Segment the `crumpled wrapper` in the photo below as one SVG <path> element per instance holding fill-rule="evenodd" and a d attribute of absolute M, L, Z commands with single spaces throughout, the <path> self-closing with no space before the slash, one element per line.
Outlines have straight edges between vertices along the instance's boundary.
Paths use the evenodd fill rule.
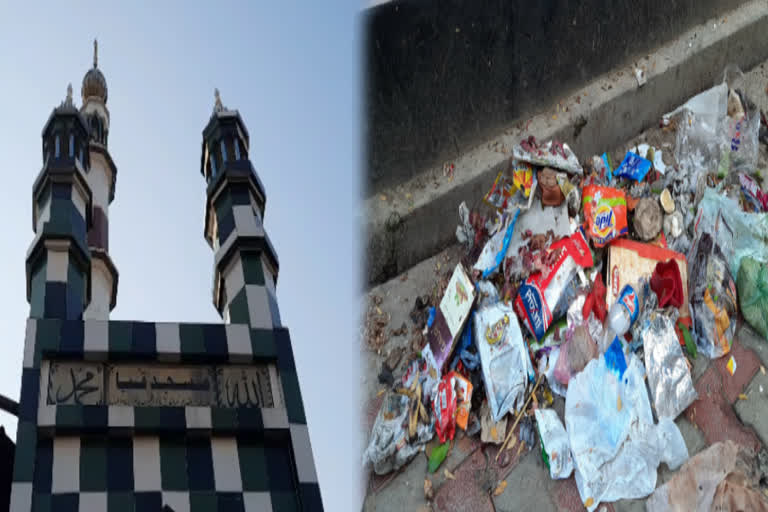
<path fill-rule="evenodd" d="M 555 410 L 551 409 L 536 409 L 535 416 L 542 448 L 542 454 L 549 469 L 551 479 L 564 479 L 569 477 L 573 470 L 573 462 L 568 435 Z"/>
<path fill-rule="evenodd" d="M 533 378 L 534 370 L 513 308 L 501 302 L 477 311 L 474 317 L 475 340 L 480 358 L 483 378 L 493 421 L 497 422 L 512 408 L 522 407 L 525 396 L 525 391 L 528 381 Z"/>
<path fill-rule="evenodd" d="M 674 420 L 682 412 L 698 397 L 693 382 L 674 328 L 674 320 L 662 313 L 654 312 L 649 317 L 642 329 L 641 333 L 644 349 L 644 357 L 648 383 L 658 417 L 668 417 Z"/>
<path fill-rule="evenodd" d="M 477 300 L 477 308 L 479 309 L 499 302 L 500 298 L 497 287 L 492 282 L 488 281 L 477 281 L 476 286 L 478 299 Z"/>
<path fill-rule="evenodd" d="M 457 240 L 463 245 L 472 246 L 475 236 L 475 231 L 470 222 L 470 212 L 465 202 L 462 202 L 459 207 L 459 215 L 461 224 L 457 226 L 456 232 Z"/>
<path fill-rule="evenodd" d="M 431 440 L 434 434 L 434 421 L 427 424 L 419 422 L 415 438 L 409 441 L 409 435 L 407 427 L 407 418 L 409 411 L 409 398 L 404 395 L 390 392 L 386 397 L 378 414 L 372 431 L 369 444 L 363 455 L 363 465 L 369 462 L 373 465 L 374 472 L 379 475 L 383 475 L 398 469 L 410 461 L 421 449 L 422 445 Z"/>
<path fill-rule="evenodd" d="M 562 148 L 567 158 L 563 158 L 562 154 L 558 152 L 552 153 L 551 148 L 554 141 L 548 141 L 541 146 L 540 151 L 528 152 L 519 144 L 513 147 L 513 158 L 519 161 L 545 167 L 550 167 L 562 170 L 572 174 L 583 175 L 583 170 L 579 162 L 578 158 L 566 143 L 562 143 Z"/>

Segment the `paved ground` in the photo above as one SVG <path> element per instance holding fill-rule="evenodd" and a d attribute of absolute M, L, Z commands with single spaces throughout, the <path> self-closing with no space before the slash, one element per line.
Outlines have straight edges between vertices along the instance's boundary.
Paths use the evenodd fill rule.
<path fill-rule="evenodd" d="M 382 477 L 370 474 L 366 485 L 364 511 L 402 510 L 415 511 L 474 511 L 491 510 L 502 511 L 525 510 L 530 506 L 538 510 L 584 510 L 573 477 L 559 481 L 552 481 L 537 449 L 517 453 L 505 468 L 493 463 L 495 448 L 483 448 L 478 437 L 468 438 L 459 430 L 451 453 L 435 475 L 428 475 L 426 455 L 421 454 L 398 472 Z M 768 342 L 755 334 L 749 327 L 740 324 L 731 352 L 738 366 L 733 377 L 724 369 L 727 357 L 711 361 L 699 355 L 694 362 L 693 375 L 699 398 L 677 420 L 691 457 L 714 442 L 730 439 L 758 451 L 768 444 L 768 377 Z M 417 296 L 435 293 L 437 282 L 451 272 L 463 254 L 461 247 L 453 246 L 434 257 L 420 263 L 403 274 L 369 291 L 362 299 L 365 312 L 374 296 L 380 299 L 375 314 L 388 319 L 381 347 L 370 348 L 363 339 L 360 344 L 363 369 L 362 395 L 363 403 L 362 439 L 366 443 L 382 398 L 379 393 L 384 387 L 377 379 L 383 361 L 392 351 L 401 349 L 405 352 L 394 375 L 399 376 L 411 351 L 410 344 L 414 336 L 409 315 Z M 666 164 L 673 164 L 675 133 L 654 128 L 610 152 L 616 163 L 631 146 L 645 141 L 663 150 Z M 747 93 L 768 112 L 768 63 L 749 73 Z M 626 500 L 599 506 L 600 511 L 645 511 L 644 500 Z M 425 502 L 423 486 L 427 475 L 431 480 L 436 495 L 431 504 Z M 673 473 L 662 464 L 659 469 L 657 486 L 663 484 Z M 766 147 L 762 145 L 759 169 L 768 170 Z M 508 484 L 501 494 L 492 498 L 493 491 L 501 480 Z M 562 420 L 564 404 L 562 399 L 556 399 L 555 407 Z M 457 478 L 447 480 L 442 469 L 449 469 Z M 403 323 L 406 327 L 404 334 L 394 333 Z M 458 224 L 458 214 L 455 219 L 444 219 L 447 223 Z M 582 160 L 592 155 L 580 155 Z M 467 198 L 469 204 L 476 198 Z"/>

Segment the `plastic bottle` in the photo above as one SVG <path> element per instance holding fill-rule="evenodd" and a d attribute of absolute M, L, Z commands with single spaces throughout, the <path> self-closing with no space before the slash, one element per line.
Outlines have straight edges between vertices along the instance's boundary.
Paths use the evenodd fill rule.
<path fill-rule="evenodd" d="M 611 307 L 607 316 L 604 331 L 604 335 L 600 347 L 600 352 L 603 353 L 610 345 L 616 336 L 620 337 L 628 332 L 632 324 L 637 318 L 639 311 L 640 298 L 634 286 L 627 284 L 622 289 L 616 301 Z"/>

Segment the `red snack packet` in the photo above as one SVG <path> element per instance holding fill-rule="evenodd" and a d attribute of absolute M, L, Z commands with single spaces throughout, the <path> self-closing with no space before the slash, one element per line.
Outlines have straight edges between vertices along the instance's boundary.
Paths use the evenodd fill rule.
<path fill-rule="evenodd" d="M 473 388 L 472 384 L 468 379 L 456 372 L 452 372 L 447 376 L 452 378 L 451 382 L 456 395 L 456 425 L 464 431 L 467 427 L 469 414 L 471 406 L 471 400 Z"/>
<path fill-rule="evenodd" d="M 441 443 L 443 443 L 448 439 L 453 440 L 455 433 L 455 418 L 457 402 L 453 387 L 452 375 L 448 374 L 442 378 L 439 384 L 437 393 L 433 402 L 433 409 L 435 413 L 435 429 Z"/>

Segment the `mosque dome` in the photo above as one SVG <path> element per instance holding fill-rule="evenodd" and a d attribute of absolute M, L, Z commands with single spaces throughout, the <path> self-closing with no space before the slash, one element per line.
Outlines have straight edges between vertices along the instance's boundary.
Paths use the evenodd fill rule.
<path fill-rule="evenodd" d="M 106 105 L 108 93 L 106 80 L 104 76 L 97 66 L 97 42 L 94 40 L 94 62 L 93 67 L 87 71 L 83 79 L 81 91 L 81 94 L 83 102 L 90 97 L 99 97 Z"/>

